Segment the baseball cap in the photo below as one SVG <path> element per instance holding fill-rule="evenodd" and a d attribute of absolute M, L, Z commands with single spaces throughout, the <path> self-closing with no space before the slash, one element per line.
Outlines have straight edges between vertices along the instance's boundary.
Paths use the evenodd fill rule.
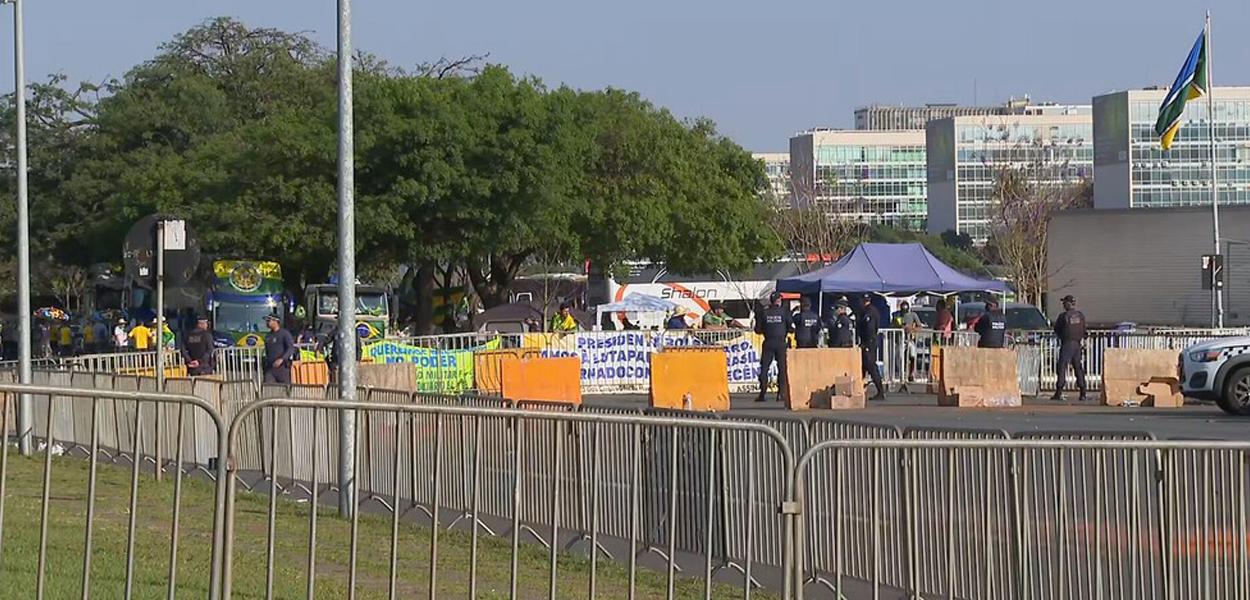
<path fill-rule="evenodd" d="M 1067 295 L 1061 299 L 1061 302 L 1068 303 L 1073 303 L 1077 302 L 1075 297 L 1071 295 Z"/>
<path fill-rule="evenodd" d="M 778 301 L 782 298 L 782 294 L 779 292 L 772 292 L 769 296 L 769 301 L 774 303 Z"/>
<path fill-rule="evenodd" d="M 264 317 L 265 321 L 272 321 L 276 322 L 280 321 L 280 318 L 276 315 L 273 314 L 269 314 Z"/>

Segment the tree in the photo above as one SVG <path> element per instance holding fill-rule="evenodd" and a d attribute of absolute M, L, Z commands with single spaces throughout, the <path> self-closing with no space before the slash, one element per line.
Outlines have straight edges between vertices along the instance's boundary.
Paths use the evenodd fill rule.
<path fill-rule="evenodd" d="M 1046 259 L 1050 221 L 1056 212 L 1077 206 L 1091 198 L 1092 186 L 1072 168 L 1066 156 L 1042 142 L 1018 144 L 1011 152 L 1012 159 L 989 165 L 993 170 L 991 239 L 989 246 L 1016 286 L 1019 297 L 1024 301 L 1040 307 L 1049 276 Z"/>
<path fill-rule="evenodd" d="M 957 232 L 953 230 L 948 230 L 941 233 L 940 237 L 943 243 L 953 248 L 964 251 L 971 251 L 973 247 L 973 241 L 970 235 L 966 232 Z"/>

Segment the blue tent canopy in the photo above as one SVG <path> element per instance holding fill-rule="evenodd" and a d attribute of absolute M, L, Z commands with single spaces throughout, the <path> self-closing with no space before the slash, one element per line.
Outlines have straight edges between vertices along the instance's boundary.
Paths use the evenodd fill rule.
<path fill-rule="evenodd" d="M 883 243 L 863 243 L 833 264 L 813 272 L 779 280 L 776 287 L 779 292 L 807 294 L 826 293 L 867 293 L 900 294 L 930 293 L 945 294 L 965 292 L 1008 292 L 1008 287 L 1003 281 L 978 279 L 961 273 L 937 259 L 920 243 L 893 244 Z"/>

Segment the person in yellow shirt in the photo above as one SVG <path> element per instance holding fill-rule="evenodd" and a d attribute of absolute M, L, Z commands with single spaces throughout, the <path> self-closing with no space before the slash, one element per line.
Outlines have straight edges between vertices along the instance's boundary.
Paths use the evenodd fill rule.
<path fill-rule="evenodd" d="M 576 332 L 578 329 L 578 323 L 571 313 L 571 307 L 567 304 L 561 304 L 559 313 L 552 316 L 550 327 L 550 332 L 563 333 Z"/>
<path fill-rule="evenodd" d="M 140 321 L 136 325 L 129 333 L 129 337 L 132 341 L 133 347 L 139 351 L 145 351 L 151 348 L 153 340 L 153 330 Z"/>
<path fill-rule="evenodd" d="M 83 351 L 86 352 L 92 352 L 96 349 L 95 331 L 93 322 L 84 322 L 82 329 Z"/>
<path fill-rule="evenodd" d="M 67 323 L 63 323 L 58 332 L 58 342 L 59 352 L 61 356 L 69 356 L 72 354 L 73 334 L 72 327 Z"/>

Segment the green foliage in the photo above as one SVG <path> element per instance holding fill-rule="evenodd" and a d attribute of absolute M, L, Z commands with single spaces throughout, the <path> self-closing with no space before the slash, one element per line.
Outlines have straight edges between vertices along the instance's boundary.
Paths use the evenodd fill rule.
<path fill-rule="evenodd" d="M 768 209 L 757 193 L 766 184 L 761 165 L 705 121 L 683 122 L 631 92 L 548 89 L 537 79 L 516 76 L 498 64 L 477 68 L 451 60 L 406 73 L 369 56 L 359 56 L 355 90 L 356 238 L 361 272 L 386 271 L 397 265 L 461 264 L 489 306 L 502 300 L 520 268 L 540 255 L 547 261 L 593 261 L 608 268 L 630 258 L 664 261 L 676 272 L 739 268 L 780 251 L 767 226 Z M 69 265 L 118 259 L 125 230 L 146 213 L 163 212 L 185 217 L 197 231 L 205 254 L 278 259 L 291 280 L 322 281 L 335 260 L 337 116 L 334 56 L 303 35 L 247 27 L 224 17 L 195 27 L 162 46 L 159 55 L 100 87 L 69 91 L 60 78 L 32 88 L 31 193 L 37 250 Z M 12 248 L 11 208 L 0 208 L 0 246 Z M 8 132 L 12 123 L 11 98 L 0 110 Z M 2 185 L 12 187 L 12 167 Z"/>

